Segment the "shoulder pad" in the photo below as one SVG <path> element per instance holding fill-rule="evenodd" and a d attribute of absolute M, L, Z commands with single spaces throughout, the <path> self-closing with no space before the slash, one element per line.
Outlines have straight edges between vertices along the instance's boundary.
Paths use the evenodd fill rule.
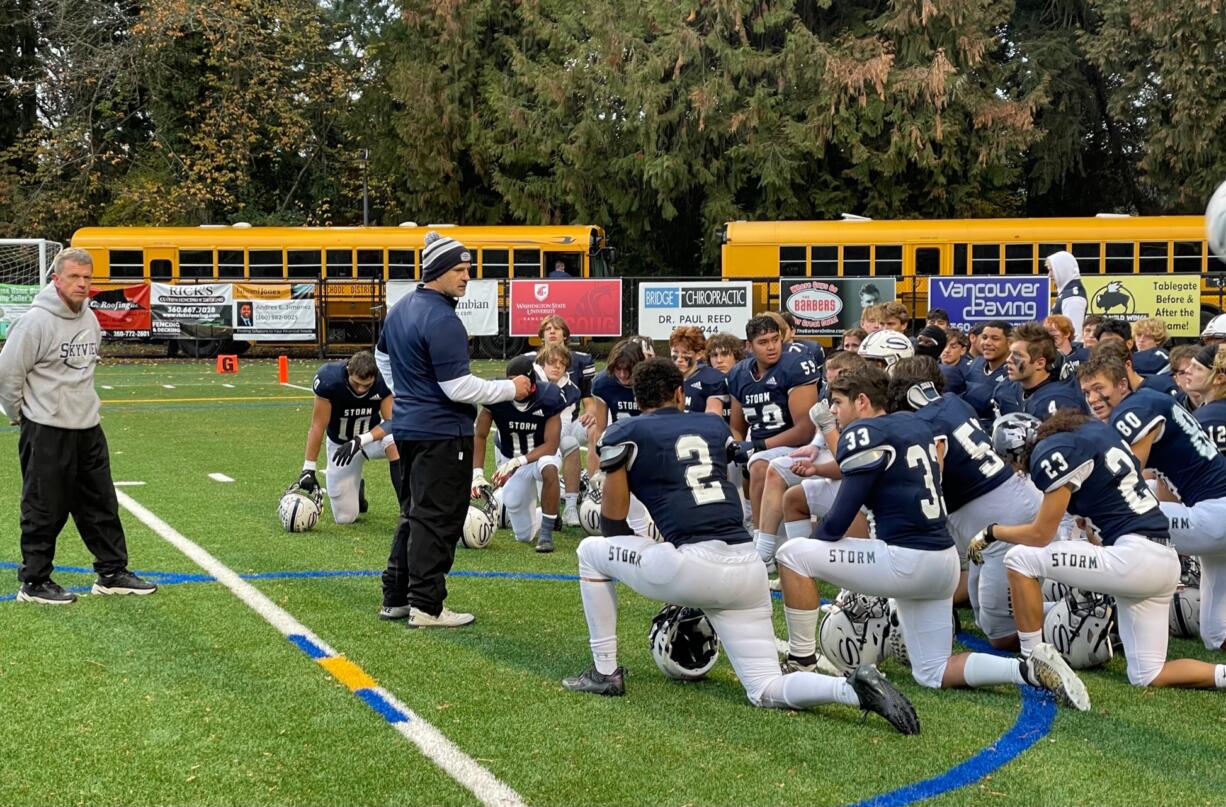
<path fill-rule="evenodd" d="M 844 474 L 868 469 L 880 466 L 887 468 L 892 464 L 894 457 L 894 449 L 889 446 L 876 446 L 849 456 L 840 462 L 840 469 Z"/>
<path fill-rule="evenodd" d="M 599 469 L 607 473 L 622 467 L 628 467 L 632 464 L 635 453 L 634 443 L 627 442 L 611 445 L 600 445 Z"/>

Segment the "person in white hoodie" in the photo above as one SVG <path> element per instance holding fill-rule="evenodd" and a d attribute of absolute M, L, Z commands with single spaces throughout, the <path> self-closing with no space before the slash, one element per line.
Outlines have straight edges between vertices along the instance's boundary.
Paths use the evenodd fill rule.
<path fill-rule="evenodd" d="M 1081 334 L 1088 303 L 1085 289 L 1080 279 L 1080 271 L 1076 258 L 1068 251 L 1058 251 L 1047 257 L 1045 262 L 1058 296 L 1051 310 L 1051 314 L 1060 314 L 1070 319 L 1074 329 L 1073 334 Z"/>
<path fill-rule="evenodd" d="M 52 282 L 38 293 L 29 311 L 14 323 L 0 353 L 0 404 L 12 424 L 21 427 L 18 445 L 23 485 L 20 517 L 22 564 L 19 570 L 19 601 L 65 606 L 78 598 L 51 580 L 56 541 L 70 514 L 94 560 L 97 577 L 91 589 L 94 594 L 151 594 L 157 587 L 129 572 L 127 548 L 111 476 L 107 443 L 100 425 L 100 401 L 93 385 L 101 328 L 88 303 L 93 267 L 89 252 L 75 248 L 62 251 L 52 264 Z"/>

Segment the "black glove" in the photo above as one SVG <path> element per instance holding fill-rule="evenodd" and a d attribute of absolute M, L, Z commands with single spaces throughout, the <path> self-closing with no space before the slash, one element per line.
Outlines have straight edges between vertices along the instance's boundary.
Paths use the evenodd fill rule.
<path fill-rule="evenodd" d="M 746 441 L 734 442 L 729 446 L 728 455 L 729 461 L 735 463 L 742 465 L 746 465 L 755 450 L 752 441 Z"/>
<path fill-rule="evenodd" d="M 304 469 L 301 474 L 296 484 L 300 488 L 308 492 L 316 490 L 319 486 L 315 470 Z"/>
<path fill-rule="evenodd" d="M 355 437 L 339 446 L 332 456 L 332 464 L 338 467 L 343 467 L 349 464 L 362 450 L 362 442 L 360 437 Z"/>

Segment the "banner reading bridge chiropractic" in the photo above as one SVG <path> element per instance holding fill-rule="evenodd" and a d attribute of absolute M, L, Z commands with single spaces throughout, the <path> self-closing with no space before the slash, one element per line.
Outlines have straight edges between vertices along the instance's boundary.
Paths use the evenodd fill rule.
<path fill-rule="evenodd" d="M 721 332 L 729 332 L 743 336 L 746 324 L 752 316 L 752 281 L 738 281 L 725 283 L 665 282 L 643 282 L 638 285 L 638 334 L 657 340 L 667 340 L 675 327 L 694 326 L 700 328 L 708 336 Z"/>

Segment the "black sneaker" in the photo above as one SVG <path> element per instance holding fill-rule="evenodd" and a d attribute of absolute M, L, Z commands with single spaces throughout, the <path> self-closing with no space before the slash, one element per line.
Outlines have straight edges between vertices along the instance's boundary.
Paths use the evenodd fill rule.
<path fill-rule="evenodd" d="M 552 553 L 555 548 L 551 537 L 550 539 L 539 539 L 535 551 L 538 553 Z"/>
<path fill-rule="evenodd" d="M 369 507 L 368 502 L 365 496 L 365 482 L 363 478 L 360 483 L 359 490 L 359 513 L 363 514 L 368 512 Z"/>
<path fill-rule="evenodd" d="M 920 733 L 920 724 L 913 705 L 905 696 L 889 683 L 873 664 L 862 664 L 849 676 L 849 682 L 859 698 L 861 709 L 879 714 L 897 730 L 906 735 L 916 735 Z"/>
<path fill-rule="evenodd" d="M 625 671 L 623 667 L 618 667 L 613 673 L 606 675 L 599 673 L 593 666 L 577 677 L 569 677 L 562 680 L 563 688 L 573 692 L 585 692 L 597 694 L 604 696 L 621 696 L 625 694 L 624 675 Z"/>
<path fill-rule="evenodd" d="M 126 570 L 110 575 L 99 575 L 92 587 L 91 593 L 101 595 L 147 595 L 155 592 L 158 588 L 155 584 L 148 582 Z"/>
<path fill-rule="evenodd" d="M 16 598 L 20 602 L 30 602 L 48 605 L 65 605 L 73 603 L 78 599 L 76 594 L 67 591 L 52 580 L 48 579 L 40 583 L 34 584 L 27 582 L 22 584 Z"/>

